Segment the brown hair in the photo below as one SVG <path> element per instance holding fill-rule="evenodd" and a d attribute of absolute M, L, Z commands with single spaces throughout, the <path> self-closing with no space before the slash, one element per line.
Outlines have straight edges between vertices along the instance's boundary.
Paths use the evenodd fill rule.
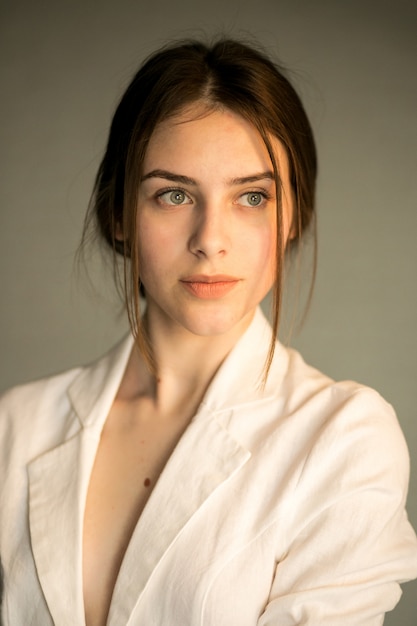
<path fill-rule="evenodd" d="M 107 147 L 96 178 L 87 219 L 95 217 L 102 236 L 116 254 L 122 254 L 124 258 L 124 295 L 131 327 L 139 346 L 152 366 L 152 355 L 140 318 L 140 271 L 136 241 L 136 218 L 137 194 L 143 172 L 142 167 L 148 143 L 156 126 L 193 103 L 201 102 L 210 110 L 221 108 L 229 109 L 245 118 L 256 127 L 267 147 L 274 171 L 277 191 L 278 229 L 273 314 L 273 337 L 266 365 L 267 371 L 271 363 L 278 329 L 283 275 L 282 214 L 279 171 L 270 141 L 271 135 L 279 139 L 286 149 L 289 162 L 291 183 L 294 195 L 294 216 L 290 246 L 295 244 L 312 221 L 314 214 L 316 170 L 316 151 L 311 127 L 299 96 L 283 72 L 264 52 L 253 46 L 236 40 L 222 39 L 208 45 L 192 39 L 165 46 L 146 59 L 123 95 L 113 117 Z M 123 231 L 123 243 L 116 238 L 116 228 Z"/>

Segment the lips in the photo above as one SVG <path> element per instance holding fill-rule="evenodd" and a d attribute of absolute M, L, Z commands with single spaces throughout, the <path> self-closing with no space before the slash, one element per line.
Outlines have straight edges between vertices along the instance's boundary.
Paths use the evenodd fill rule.
<path fill-rule="evenodd" d="M 216 299 L 221 298 L 233 290 L 241 279 L 227 275 L 193 275 L 182 279 L 180 281 L 188 292 L 201 299 Z"/>

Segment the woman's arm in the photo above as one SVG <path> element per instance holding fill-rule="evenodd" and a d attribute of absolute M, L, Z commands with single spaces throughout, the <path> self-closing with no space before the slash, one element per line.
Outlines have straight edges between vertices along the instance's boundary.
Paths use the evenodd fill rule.
<path fill-rule="evenodd" d="M 351 401 L 330 427 L 324 429 L 306 461 L 299 484 L 299 506 L 290 525 L 294 533 L 287 555 L 277 566 L 268 604 L 257 626 L 376 626 L 383 623 L 385 613 L 393 609 L 399 600 L 401 594 L 400 583 L 417 576 L 417 545 L 415 535 L 407 519 L 405 508 L 409 474 L 409 459 L 406 445 L 392 409 L 375 393 L 365 395 L 366 414 L 360 391 L 358 401 Z"/>

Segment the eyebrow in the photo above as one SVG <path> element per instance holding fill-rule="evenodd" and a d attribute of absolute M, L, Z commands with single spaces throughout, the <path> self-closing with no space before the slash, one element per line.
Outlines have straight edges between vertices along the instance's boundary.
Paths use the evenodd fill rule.
<path fill-rule="evenodd" d="M 160 178 L 187 185 L 194 186 L 198 184 L 196 180 L 187 176 L 160 169 L 156 169 L 144 175 L 141 179 L 141 182 L 153 178 Z M 263 172 L 243 177 L 238 177 L 230 179 L 228 182 L 231 186 L 255 182 L 266 179 L 271 180 L 275 180 L 275 177 L 272 171 Z"/>

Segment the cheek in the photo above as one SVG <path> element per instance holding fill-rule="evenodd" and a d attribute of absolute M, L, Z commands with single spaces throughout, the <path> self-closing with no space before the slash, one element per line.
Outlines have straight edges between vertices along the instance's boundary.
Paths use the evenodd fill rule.
<path fill-rule="evenodd" d="M 267 270 L 275 272 L 276 256 L 276 250 L 277 240 L 276 227 L 271 225 L 262 232 L 260 237 L 259 244 L 260 252 L 259 257 L 259 261 L 263 266 Z"/>
<path fill-rule="evenodd" d="M 180 237 L 175 233 L 173 229 L 162 223 L 154 223 L 144 219 L 139 221 L 138 226 L 138 244 L 140 271 L 143 277 L 147 274 L 153 275 L 163 272 L 172 267 L 174 261 L 180 250 Z"/>
<path fill-rule="evenodd" d="M 263 231 L 259 239 L 258 265 L 259 271 L 259 282 L 262 289 L 270 289 L 276 279 L 277 261 L 276 251 L 277 249 L 277 237 L 276 224 L 275 220 L 271 220 L 272 222 Z"/>
<path fill-rule="evenodd" d="M 250 276 L 253 287 L 257 291 L 263 292 L 271 287 L 275 279 L 276 269 L 276 232 L 269 223 L 264 226 L 251 232 L 251 236 L 247 238 L 240 250 L 240 258 L 248 276 Z"/>
<path fill-rule="evenodd" d="M 269 284 L 270 287 L 275 280 L 276 276 L 277 265 L 276 246 L 276 238 L 270 238 L 268 242 L 268 247 L 264 262 L 264 275 L 266 280 Z"/>

